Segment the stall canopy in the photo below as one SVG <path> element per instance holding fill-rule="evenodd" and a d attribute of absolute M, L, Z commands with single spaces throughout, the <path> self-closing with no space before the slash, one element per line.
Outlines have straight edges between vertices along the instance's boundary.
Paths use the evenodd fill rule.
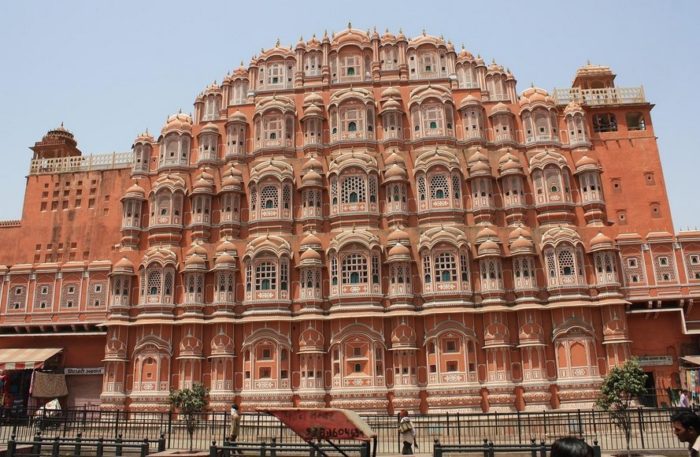
<path fill-rule="evenodd" d="M 700 355 L 692 355 L 688 356 L 685 356 L 681 357 L 682 360 L 690 364 L 695 365 L 700 365 Z"/>
<path fill-rule="evenodd" d="M 0 370 L 11 370 L 34 369 L 41 368 L 45 361 L 62 351 L 62 348 L 8 348 L 6 349 L 0 349 Z"/>
<path fill-rule="evenodd" d="M 377 436 L 358 414 L 351 410 L 327 408 L 322 409 L 310 408 L 276 408 L 274 409 L 257 409 L 276 417 L 295 433 L 307 442 L 320 439 L 333 440 L 351 440 L 368 441 Z"/>

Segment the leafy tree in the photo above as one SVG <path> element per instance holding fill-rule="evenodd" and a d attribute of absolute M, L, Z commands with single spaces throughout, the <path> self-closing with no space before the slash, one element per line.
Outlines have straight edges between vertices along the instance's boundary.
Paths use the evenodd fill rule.
<path fill-rule="evenodd" d="M 186 427 L 189 437 L 189 450 L 193 451 L 193 436 L 196 426 L 197 415 L 203 412 L 207 405 L 208 390 L 202 384 L 193 384 L 192 388 L 187 388 L 171 391 L 169 397 L 169 401 L 172 407 L 176 408 L 185 417 Z"/>
<path fill-rule="evenodd" d="M 636 359 L 629 359 L 621 366 L 612 367 L 603 382 L 600 395 L 597 401 L 598 406 L 609 413 L 613 421 L 625 434 L 627 449 L 627 455 L 630 456 L 631 426 L 630 408 L 633 400 L 646 393 L 645 383 L 647 378 Z"/>

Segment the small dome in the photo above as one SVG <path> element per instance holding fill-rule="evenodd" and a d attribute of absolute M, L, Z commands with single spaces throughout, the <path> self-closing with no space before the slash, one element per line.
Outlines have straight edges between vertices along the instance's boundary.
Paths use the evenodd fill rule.
<path fill-rule="evenodd" d="M 390 100 L 383 102 L 381 112 L 392 111 L 403 111 L 403 107 L 400 101 L 399 101 L 395 99 L 390 99 Z"/>
<path fill-rule="evenodd" d="M 306 251 L 304 251 L 300 257 L 301 262 L 302 261 L 307 260 L 321 260 L 321 255 L 315 250 L 311 248 L 307 248 Z"/>
<path fill-rule="evenodd" d="M 226 252 L 234 252 L 235 254 L 236 250 L 235 245 L 230 241 L 227 239 L 223 239 L 219 244 L 216 249 L 216 253 L 218 254 Z"/>
<path fill-rule="evenodd" d="M 303 187 L 322 187 L 323 183 L 322 176 L 313 169 L 305 173 L 302 178 L 301 181 Z"/>
<path fill-rule="evenodd" d="M 488 160 L 487 156 L 483 154 L 483 153 L 480 149 L 470 156 L 467 162 L 470 165 L 475 162 L 488 162 Z"/>
<path fill-rule="evenodd" d="M 590 240 L 591 251 L 603 250 L 614 249 L 613 240 L 601 232 L 600 232 Z"/>
<path fill-rule="evenodd" d="M 193 256 L 197 256 L 202 258 L 206 258 L 207 254 L 207 250 L 201 245 L 196 243 L 193 243 L 189 249 L 187 250 L 185 255 L 188 257 Z"/>
<path fill-rule="evenodd" d="M 384 162 L 386 166 L 391 166 L 389 165 L 397 164 L 403 166 L 405 165 L 405 162 L 403 158 L 394 150 L 387 158 Z"/>
<path fill-rule="evenodd" d="M 311 92 L 305 96 L 303 102 L 304 106 L 309 105 L 323 105 L 323 99 L 321 95 L 315 92 Z"/>
<path fill-rule="evenodd" d="M 393 164 L 384 172 L 385 180 L 386 181 L 407 180 L 407 175 L 406 170 L 402 167 L 396 164 Z"/>
<path fill-rule="evenodd" d="M 312 104 L 305 108 L 304 107 L 304 111 L 303 118 L 314 117 L 323 117 L 323 112 L 321 108 L 317 105 L 316 104 Z"/>
<path fill-rule="evenodd" d="M 235 263 L 235 258 L 232 256 L 224 252 L 216 258 L 215 262 L 215 266 L 218 267 L 234 265 Z"/>
<path fill-rule="evenodd" d="M 461 101 L 459 105 L 459 109 L 461 109 L 465 107 L 470 106 L 480 105 L 481 101 L 473 95 L 469 94 Z"/>
<path fill-rule="evenodd" d="M 130 198 L 131 199 L 138 199 L 145 200 L 145 192 L 143 188 L 137 184 L 134 184 L 128 188 L 125 193 L 122 199 Z"/>
<path fill-rule="evenodd" d="M 508 152 L 499 159 L 499 172 L 501 175 L 514 174 L 523 174 L 523 168 L 521 163 L 517 156 L 514 155 L 510 152 Z"/>
<path fill-rule="evenodd" d="M 397 244 L 391 248 L 388 252 L 388 259 L 405 258 L 410 258 L 411 253 L 410 249 L 402 244 Z"/>
<path fill-rule="evenodd" d="M 201 129 L 200 134 L 210 133 L 214 134 L 218 134 L 219 133 L 219 129 L 218 128 L 215 124 L 211 123 L 208 123 Z"/>
<path fill-rule="evenodd" d="M 198 180 L 193 184 L 193 193 L 209 193 L 213 192 L 213 183 L 209 180 L 205 179 L 204 177 L 200 176 Z"/>
<path fill-rule="evenodd" d="M 321 241 L 314 233 L 309 233 L 301 241 L 300 245 L 302 249 L 306 248 L 321 249 Z"/>
<path fill-rule="evenodd" d="M 238 110 L 233 113 L 229 117 L 227 121 L 228 123 L 235 122 L 242 123 L 246 123 L 246 117 L 244 113 L 243 113 L 239 110 Z"/>
<path fill-rule="evenodd" d="M 152 143 L 154 142 L 154 138 L 147 132 L 149 131 L 145 131 L 137 136 L 135 140 L 134 139 L 134 144 L 141 143 Z"/>
<path fill-rule="evenodd" d="M 599 163 L 593 158 L 589 156 L 585 155 L 575 163 L 576 170 L 578 171 L 581 169 L 599 169 Z"/>
<path fill-rule="evenodd" d="M 565 108 L 564 110 L 564 114 L 583 113 L 583 110 L 580 104 L 579 104 L 575 101 L 572 100 Z"/>
<path fill-rule="evenodd" d="M 494 105 L 491 111 L 491 114 L 506 113 L 511 113 L 511 111 L 509 107 L 505 104 L 501 102 L 499 102 L 495 105 Z"/>
<path fill-rule="evenodd" d="M 401 95 L 400 90 L 392 86 L 390 86 L 382 91 L 381 96 L 381 98 L 401 98 Z"/>
<path fill-rule="evenodd" d="M 498 235 L 497 234 L 494 230 L 487 226 L 483 228 L 477 233 L 476 238 L 477 241 L 481 240 L 494 239 L 498 239 Z"/>
<path fill-rule="evenodd" d="M 479 161 L 469 166 L 469 172 L 472 177 L 478 176 L 489 175 L 491 174 L 491 168 L 488 162 Z"/>
<path fill-rule="evenodd" d="M 478 250 L 478 256 L 485 256 L 500 255 L 500 246 L 494 240 L 488 239 L 479 245 Z"/>
<path fill-rule="evenodd" d="M 535 87 L 531 87 L 522 92 L 521 96 L 519 100 L 519 105 L 522 106 L 533 103 L 553 104 L 553 101 L 546 90 L 539 88 Z"/>
<path fill-rule="evenodd" d="M 409 243 L 409 237 L 408 233 L 398 227 L 397 227 L 387 236 L 387 244 L 391 245 L 398 243 Z"/>
<path fill-rule="evenodd" d="M 302 168 L 303 171 L 312 170 L 322 170 L 323 168 L 322 164 L 319 160 L 314 157 L 309 157 L 311 158 L 307 159 Z"/>
<path fill-rule="evenodd" d="M 529 239 L 521 235 L 517 239 L 513 240 L 510 244 L 510 249 L 512 254 L 534 253 L 534 243 Z"/>
<path fill-rule="evenodd" d="M 134 274 L 134 264 L 126 257 L 121 258 L 114 266 L 112 272 L 114 274 L 120 273 L 123 274 Z"/>
<path fill-rule="evenodd" d="M 166 123 L 161 132 L 164 135 L 168 133 L 174 132 L 179 133 L 191 133 L 192 127 L 192 120 L 190 116 L 186 114 L 182 113 L 178 113 L 168 117 Z"/>
<path fill-rule="evenodd" d="M 530 238 L 532 237 L 531 233 L 528 229 L 523 226 L 519 226 L 510 232 L 508 236 L 509 240 L 513 240 L 518 238 L 522 236 L 523 237 Z"/>
<path fill-rule="evenodd" d="M 197 255 L 191 255 L 185 262 L 185 270 L 195 270 L 206 269 L 206 264 L 205 260 Z"/>

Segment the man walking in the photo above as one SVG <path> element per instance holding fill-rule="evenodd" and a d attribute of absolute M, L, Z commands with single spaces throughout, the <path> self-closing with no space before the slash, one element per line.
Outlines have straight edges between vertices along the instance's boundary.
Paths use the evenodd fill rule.
<path fill-rule="evenodd" d="M 688 443 L 688 453 L 689 457 L 700 457 L 700 418 L 694 412 L 685 410 L 687 411 L 680 411 L 671 417 L 671 421 L 674 433 L 678 438 L 682 442 Z"/>
<path fill-rule="evenodd" d="M 412 444 L 417 448 L 416 439 L 416 433 L 413 425 L 408 416 L 408 410 L 402 410 L 399 414 L 400 419 L 399 426 L 400 439 L 403 444 L 401 455 L 413 455 L 413 451 Z"/>

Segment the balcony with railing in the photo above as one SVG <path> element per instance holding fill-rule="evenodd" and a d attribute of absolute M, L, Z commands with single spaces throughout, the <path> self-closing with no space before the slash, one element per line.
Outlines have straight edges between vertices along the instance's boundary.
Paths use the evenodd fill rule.
<path fill-rule="evenodd" d="M 133 160 L 133 152 L 128 152 L 114 153 L 109 154 L 89 155 L 58 158 L 35 159 L 31 161 L 29 175 L 63 173 L 71 173 L 75 172 L 99 170 L 131 168 Z"/>
<path fill-rule="evenodd" d="M 573 101 L 585 106 L 597 106 L 627 104 L 640 104 L 647 103 L 645 96 L 643 86 L 637 87 L 610 88 L 588 89 L 575 88 L 553 89 L 553 97 L 557 105 L 566 105 Z"/>

